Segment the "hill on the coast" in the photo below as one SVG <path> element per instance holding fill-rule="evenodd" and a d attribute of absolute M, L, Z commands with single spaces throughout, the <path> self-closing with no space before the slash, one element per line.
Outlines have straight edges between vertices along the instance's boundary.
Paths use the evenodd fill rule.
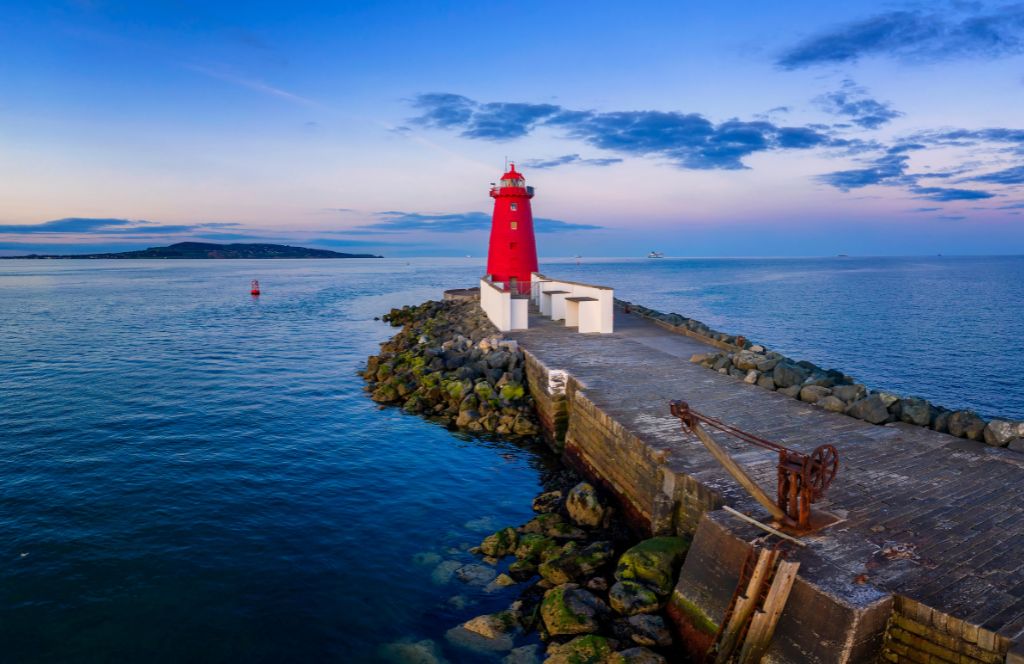
<path fill-rule="evenodd" d="M 250 243 L 221 244 L 197 242 L 182 242 L 163 247 L 153 247 L 142 250 L 112 253 L 77 254 L 65 255 L 44 255 L 38 254 L 10 257 L 24 259 L 263 259 L 286 258 L 382 258 L 371 254 L 352 254 L 325 250 L 274 244 Z"/>

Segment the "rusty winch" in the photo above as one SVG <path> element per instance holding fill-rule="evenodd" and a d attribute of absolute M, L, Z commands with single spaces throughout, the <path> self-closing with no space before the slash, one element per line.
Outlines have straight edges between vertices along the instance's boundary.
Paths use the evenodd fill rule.
<path fill-rule="evenodd" d="M 827 444 L 818 446 L 809 454 L 790 449 L 693 410 L 683 401 L 672 401 L 670 407 L 672 415 L 679 418 L 684 428 L 694 434 L 723 466 L 743 487 L 748 493 L 767 509 L 779 526 L 791 532 L 806 533 L 822 526 L 821 519 L 812 519 L 811 504 L 822 498 L 836 475 L 839 464 L 838 454 L 834 446 Z M 704 429 L 702 424 L 764 449 L 776 452 L 779 458 L 777 469 L 778 475 L 777 500 L 773 502 L 766 493 Z"/>

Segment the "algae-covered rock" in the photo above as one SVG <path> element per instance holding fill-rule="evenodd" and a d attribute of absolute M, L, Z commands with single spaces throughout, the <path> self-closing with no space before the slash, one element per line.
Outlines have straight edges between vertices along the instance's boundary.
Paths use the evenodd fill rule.
<path fill-rule="evenodd" d="M 521 561 L 536 561 L 540 559 L 542 553 L 549 549 L 557 547 L 557 543 L 551 538 L 535 533 L 525 533 L 519 539 L 518 545 L 515 550 L 515 556 Z"/>
<path fill-rule="evenodd" d="M 537 573 L 537 563 L 530 560 L 518 560 L 509 566 L 508 571 L 509 575 L 514 579 L 521 581 L 528 579 Z"/>
<path fill-rule="evenodd" d="M 442 664 L 446 662 L 435 642 L 427 640 L 419 641 L 400 641 L 391 643 L 381 647 L 379 653 L 383 661 L 395 664 Z"/>
<path fill-rule="evenodd" d="M 561 490 L 555 490 L 540 494 L 532 501 L 532 509 L 538 513 L 551 513 L 556 511 L 562 502 L 563 494 Z"/>
<path fill-rule="evenodd" d="M 630 616 L 627 620 L 630 630 L 630 637 L 632 641 L 642 646 L 669 647 L 672 643 L 672 638 L 664 619 L 660 615 L 644 614 Z"/>
<path fill-rule="evenodd" d="M 608 664 L 615 654 L 609 641 L 603 637 L 591 634 L 584 636 L 577 637 L 564 644 L 552 644 L 548 650 L 549 657 L 545 660 L 545 664 Z"/>
<path fill-rule="evenodd" d="M 515 550 L 518 544 L 518 532 L 513 528 L 509 527 L 501 530 L 485 538 L 480 545 L 480 551 L 485 555 L 501 558 Z"/>
<path fill-rule="evenodd" d="M 569 543 L 563 547 L 559 555 L 542 563 L 538 568 L 540 575 L 547 580 L 555 584 L 564 584 L 592 574 L 612 559 L 613 553 L 611 543 L 601 541 L 591 543 L 581 549 L 574 541 Z"/>
<path fill-rule="evenodd" d="M 478 564 L 470 564 L 462 566 L 455 570 L 455 576 L 460 580 L 468 584 L 478 586 L 484 586 L 494 579 L 497 574 L 495 570 L 487 566 Z"/>
<path fill-rule="evenodd" d="M 596 489 L 588 483 L 582 482 L 570 489 L 566 502 L 566 508 L 571 519 L 579 525 L 591 527 L 596 527 L 600 525 L 605 515 L 605 507 L 599 500 Z"/>
<path fill-rule="evenodd" d="M 541 603 L 540 614 L 548 634 L 554 636 L 593 633 L 599 629 L 598 618 L 608 611 L 602 601 L 589 592 L 580 588 L 574 584 L 564 584 L 547 591 Z"/>
<path fill-rule="evenodd" d="M 655 537 L 641 542 L 625 552 L 619 560 L 614 577 L 620 581 L 634 581 L 646 585 L 662 596 L 669 594 L 673 588 L 675 572 L 680 566 L 689 546 L 689 540 L 681 537 Z"/>
<path fill-rule="evenodd" d="M 609 660 L 609 664 L 666 664 L 667 660 L 663 656 L 644 647 L 634 647 L 619 652 L 613 653 Z"/>
<path fill-rule="evenodd" d="M 609 601 L 613 609 L 623 615 L 633 615 L 643 613 L 654 613 L 661 608 L 662 602 L 658 595 L 651 589 L 644 585 L 633 581 L 618 581 L 609 590 Z"/>
<path fill-rule="evenodd" d="M 463 628 L 493 642 L 490 647 L 497 650 L 507 650 L 512 647 L 514 636 L 521 632 L 521 626 L 519 620 L 519 616 L 515 611 L 506 611 L 478 616 L 462 624 Z"/>
<path fill-rule="evenodd" d="M 530 644 L 512 649 L 502 660 L 502 664 L 538 664 L 539 660 L 538 652 L 540 647 L 536 644 Z"/>

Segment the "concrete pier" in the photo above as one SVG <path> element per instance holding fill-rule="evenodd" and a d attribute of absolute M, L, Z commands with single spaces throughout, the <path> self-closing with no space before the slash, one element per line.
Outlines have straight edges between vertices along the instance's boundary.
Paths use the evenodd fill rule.
<path fill-rule="evenodd" d="M 712 351 L 712 347 L 616 309 L 613 334 L 582 335 L 560 323 L 532 314 L 529 329 L 505 334 L 520 343 L 527 355 L 527 375 L 541 418 L 572 461 L 612 492 L 636 522 L 651 531 L 689 533 L 694 539 L 670 607 L 688 644 L 695 653 L 711 641 L 735 587 L 750 541 L 765 534 L 718 509 L 724 504 L 767 522 L 768 515 L 667 411 L 670 399 L 686 399 L 694 409 L 804 453 L 826 442 L 838 447 L 842 467 L 825 500 L 815 505 L 840 517 L 841 521 L 805 539 L 807 546 L 792 556 L 802 564 L 766 662 L 1024 662 L 1016 653 L 1024 623 L 1024 455 L 904 424 L 878 426 L 827 411 L 688 362 L 691 354 Z M 768 452 L 716 434 L 715 438 L 773 495 L 776 457 Z"/>

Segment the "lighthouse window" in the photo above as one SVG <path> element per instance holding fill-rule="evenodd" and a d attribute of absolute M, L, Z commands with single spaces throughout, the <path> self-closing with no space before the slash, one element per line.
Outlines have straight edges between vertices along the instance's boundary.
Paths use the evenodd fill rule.
<path fill-rule="evenodd" d="M 511 249 L 515 249 L 517 247 L 517 243 L 516 242 L 511 242 L 509 245 L 510 250 Z"/>
<path fill-rule="evenodd" d="M 510 210 L 513 211 L 517 211 L 517 203 L 514 202 L 510 204 Z"/>
<path fill-rule="evenodd" d="M 511 230 L 517 230 L 517 222 L 515 221 L 511 221 L 510 224 Z"/>

